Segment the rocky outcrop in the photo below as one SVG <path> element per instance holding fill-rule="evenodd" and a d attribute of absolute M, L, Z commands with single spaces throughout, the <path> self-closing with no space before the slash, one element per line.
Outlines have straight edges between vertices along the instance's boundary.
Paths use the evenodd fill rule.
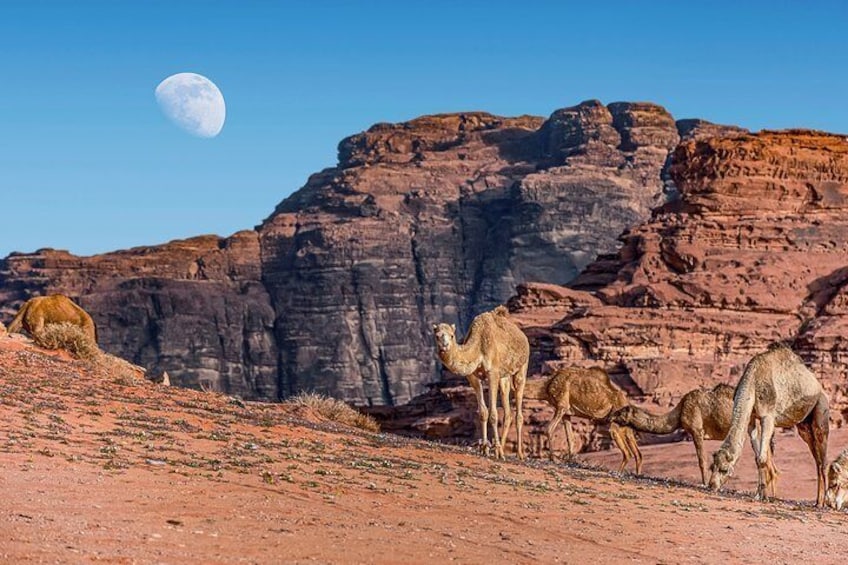
<path fill-rule="evenodd" d="M 358 404 L 387 405 L 404 403 L 441 378 L 429 326 L 438 321 L 454 322 L 463 330 L 475 315 L 509 298 L 517 285 L 531 280 L 555 286 L 568 283 L 602 253 L 615 252 L 621 232 L 648 219 L 652 209 L 677 195 L 677 188 L 666 172 L 669 156 L 680 140 L 718 126 L 696 121 L 677 124 L 663 108 L 647 103 L 604 104 L 590 101 L 554 112 L 547 120 L 530 116 L 506 118 L 478 112 L 429 116 L 398 124 L 380 124 L 340 142 L 338 166 L 314 174 L 304 187 L 282 202 L 258 228 L 224 239 L 211 236 L 86 258 L 50 250 L 9 256 L 0 265 L 0 304 L 10 316 L 18 304 L 36 293 L 63 292 L 76 298 L 97 320 L 103 348 L 140 364 L 167 371 L 177 384 L 196 386 L 200 384 L 252 398 L 276 399 L 306 388 L 328 393 Z M 599 271 L 598 280 L 616 275 Z"/>
<path fill-rule="evenodd" d="M 601 251 L 611 251 L 621 230 L 645 218 L 663 198 L 661 172 L 668 155 L 679 141 L 674 121 L 662 108 L 648 104 L 614 104 L 606 107 L 595 101 L 555 112 L 547 121 L 531 117 L 503 118 L 481 113 L 432 116 L 401 124 L 383 124 L 340 142 L 338 167 L 314 175 L 304 188 L 282 203 L 260 228 L 264 279 L 277 311 L 276 335 L 280 350 L 281 388 L 284 395 L 309 386 L 364 404 L 396 404 L 406 402 L 439 376 L 439 367 L 433 354 L 431 324 L 438 321 L 455 322 L 464 329 L 474 315 L 507 299 L 518 282 L 533 280 L 565 284 Z"/>
<path fill-rule="evenodd" d="M 273 331 L 275 315 L 269 296 L 261 282 L 259 238 L 255 232 L 245 231 L 225 239 L 214 236 L 203 236 L 155 247 L 145 247 L 91 257 L 77 257 L 64 251 L 44 249 L 31 254 L 13 254 L 0 263 L 0 304 L 6 317 L 13 315 L 17 306 L 31 296 L 58 292 L 71 296 L 93 317 L 97 326 L 99 345 L 106 351 L 119 354 L 155 372 L 167 370 L 174 384 L 208 388 L 246 397 L 277 398 L 277 351 Z"/>
<path fill-rule="evenodd" d="M 659 209 L 653 219 L 626 232 L 619 252 L 595 263 L 564 290 L 544 285 L 525 285 L 509 303 L 534 334 L 539 368 L 563 365 L 601 364 L 614 370 L 620 383 L 650 402 L 667 407 L 690 389 L 720 381 L 735 383 L 748 360 L 774 341 L 789 341 L 823 381 L 832 401 L 832 418 L 839 426 L 848 414 L 846 350 L 848 253 L 848 138 L 817 132 L 797 130 L 687 140 L 675 150 L 669 172 L 681 198 Z M 540 318 L 548 325 L 539 328 Z"/>

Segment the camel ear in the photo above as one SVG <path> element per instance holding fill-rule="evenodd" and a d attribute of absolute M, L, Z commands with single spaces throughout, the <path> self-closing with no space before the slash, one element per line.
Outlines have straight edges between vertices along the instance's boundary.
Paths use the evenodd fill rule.
<path fill-rule="evenodd" d="M 456 328 L 454 324 L 451 324 L 450 326 L 453 333 L 456 333 Z"/>
<path fill-rule="evenodd" d="M 437 324 L 433 324 L 432 326 L 432 330 L 435 331 L 438 329 L 438 325 Z"/>

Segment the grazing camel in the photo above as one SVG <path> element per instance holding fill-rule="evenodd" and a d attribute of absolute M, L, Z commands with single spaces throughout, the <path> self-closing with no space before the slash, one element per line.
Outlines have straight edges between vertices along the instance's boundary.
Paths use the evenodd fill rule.
<path fill-rule="evenodd" d="M 704 449 L 704 440 L 723 440 L 729 431 L 732 417 L 734 387 L 721 383 L 709 390 L 696 389 L 686 393 L 672 410 L 664 414 L 656 415 L 636 406 L 628 405 L 614 412 L 609 418 L 611 422 L 643 432 L 658 434 L 670 434 L 682 429 L 692 437 L 698 459 L 703 484 L 708 485 L 709 462 Z M 773 469 L 774 474 L 777 475 L 777 469 Z"/>
<path fill-rule="evenodd" d="M 489 454 L 488 425 L 492 427 L 496 458 L 505 458 L 504 448 L 513 418 L 510 406 L 510 391 L 515 391 L 515 408 L 518 439 L 517 451 L 520 459 L 525 457 L 522 435 L 523 421 L 522 403 L 529 359 L 529 343 L 526 336 L 509 318 L 508 310 L 502 305 L 491 311 L 483 313 L 473 319 L 463 344 L 457 344 L 455 326 L 442 323 L 433 326 L 438 357 L 448 370 L 460 376 L 465 376 L 476 393 L 482 438 L 481 449 L 485 454 Z M 499 390 L 504 411 L 503 431 L 500 435 L 497 427 L 498 415 L 496 405 Z M 482 385 L 483 378 L 487 381 L 489 389 L 489 403 L 487 408 Z"/>
<path fill-rule="evenodd" d="M 49 324 L 66 322 L 80 327 L 93 343 L 97 343 L 95 325 L 90 315 L 66 296 L 57 294 L 48 296 L 31 298 L 22 305 L 17 314 L 8 327 L 8 333 L 18 332 L 22 329 L 26 330 L 33 337 L 41 333 L 45 325 Z"/>
<path fill-rule="evenodd" d="M 826 469 L 826 454 L 829 429 L 829 413 L 828 400 L 819 381 L 792 350 L 781 344 L 773 344 L 766 352 L 756 355 L 747 365 L 735 392 L 731 426 L 727 436 L 718 450 L 714 453 L 709 484 L 715 490 L 719 490 L 731 473 L 741 453 L 746 430 L 750 436 L 758 468 L 758 485 L 757 498 L 764 499 L 775 494 L 775 476 L 771 462 L 772 456 L 771 444 L 775 427 L 790 428 L 794 426 L 811 451 L 817 467 L 817 507 L 823 506 L 827 482 Z"/>
<path fill-rule="evenodd" d="M 628 405 L 626 394 L 610 381 L 608 374 L 599 367 L 587 368 L 573 367 L 559 370 L 546 379 L 536 379 L 528 382 L 525 391 L 525 397 L 545 401 L 555 409 L 555 413 L 547 428 L 547 433 L 551 460 L 554 460 L 553 435 L 561 420 L 565 429 L 568 452 L 567 457 L 573 457 L 574 453 L 573 433 L 570 418 L 574 416 L 584 417 L 595 422 L 604 422 L 611 412 Z M 614 442 L 622 453 L 622 461 L 618 471 L 623 471 L 631 457 L 635 459 L 636 470 L 637 474 L 641 473 L 642 457 L 632 429 L 613 422 L 610 426 L 610 434 Z"/>
<path fill-rule="evenodd" d="M 842 509 L 848 499 L 848 449 L 844 449 L 840 454 L 828 467 L 828 479 L 827 502 L 829 506 L 838 510 Z"/>

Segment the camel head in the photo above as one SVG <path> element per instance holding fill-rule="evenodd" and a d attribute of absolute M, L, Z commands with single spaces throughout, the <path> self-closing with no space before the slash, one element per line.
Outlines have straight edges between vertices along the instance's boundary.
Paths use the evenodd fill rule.
<path fill-rule="evenodd" d="M 711 473 L 709 485 L 712 490 L 719 490 L 726 481 L 733 473 L 733 462 L 729 453 L 725 450 L 721 448 L 713 454 L 713 462 L 711 466 Z"/>
<path fill-rule="evenodd" d="M 627 426 L 633 423 L 636 412 L 634 406 L 627 405 L 611 413 L 606 419 L 608 421 L 623 426 Z"/>
<path fill-rule="evenodd" d="M 445 352 L 456 344 L 456 327 L 452 324 L 441 323 L 432 325 L 437 348 L 440 353 Z"/>
<path fill-rule="evenodd" d="M 841 461 L 846 457 L 840 456 L 838 459 L 831 463 L 828 469 L 828 487 L 826 495 L 827 504 L 837 510 L 841 510 L 848 501 L 848 467 L 845 466 L 846 461 Z"/>

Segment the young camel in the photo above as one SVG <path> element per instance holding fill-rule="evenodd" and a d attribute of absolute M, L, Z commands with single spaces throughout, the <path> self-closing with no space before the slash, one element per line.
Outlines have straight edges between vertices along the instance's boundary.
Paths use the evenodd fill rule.
<path fill-rule="evenodd" d="M 433 325 L 438 357 L 448 370 L 460 376 L 465 376 L 476 393 L 482 438 L 481 449 L 485 454 L 489 454 L 488 425 L 492 427 L 496 458 L 505 458 L 504 449 L 513 417 L 510 407 L 510 391 L 515 391 L 515 408 L 518 439 L 518 457 L 523 460 L 525 456 L 522 437 L 523 421 L 522 403 L 529 359 L 529 343 L 526 336 L 509 318 L 508 310 L 502 305 L 493 310 L 480 314 L 472 322 L 463 344 L 457 344 L 455 325 L 441 324 Z M 497 406 L 498 390 L 500 392 L 504 413 L 503 429 L 500 435 L 497 426 L 498 417 Z M 489 403 L 487 408 L 482 385 L 484 378 L 489 386 Z"/>
<path fill-rule="evenodd" d="M 848 449 L 844 449 L 841 453 L 828 467 L 828 479 L 827 502 L 829 506 L 838 510 L 842 509 L 848 499 Z"/>
<path fill-rule="evenodd" d="M 612 383 L 604 370 L 596 367 L 586 369 L 574 367 L 559 370 L 548 378 L 529 381 L 525 390 L 525 397 L 545 401 L 555 409 L 555 413 L 547 428 L 547 433 L 551 460 L 554 460 L 553 436 L 561 420 L 565 429 L 568 452 L 567 457 L 573 457 L 574 453 L 573 433 L 570 418 L 574 416 L 584 417 L 595 422 L 605 421 L 611 412 L 629 404 L 624 392 Z M 642 457 L 633 430 L 614 423 L 610 425 L 610 434 L 614 442 L 622 453 L 622 461 L 618 471 L 623 471 L 630 459 L 634 457 L 637 474 L 641 473 Z"/>
<path fill-rule="evenodd" d="M 707 456 L 704 450 L 704 440 L 724 440 L 730 428 L 732 416 L 734 388 L 722 383 L 709 390 L 696 389 L 686 393 L 672 410 L 664 414 L 656 415 L 636 406 L 628 405 L 614 412 L 610 417 L 610 421 L 622 426 L 627 426 L 636 430 L 656 434 L 669 434 L 682 429 L 692 437 L 698 459 L 703 484 L 707 486 L 709 465 Z M 773 469 L 774 474 L 777 475 L 777 469 Z"/>
<path fill-rule="evenodd" d="M 709 485 L 715 490 L 719 489 L 731 474 L 745 441 L 745 431 L 750 436 L 758 468 L 758 498 L 763 499 L 775 495 L 775 475 L 773 470 L 771 445 L 775 427 L 790 428 L 794 426 L 811 451 L 817 467 L 817 507 L 823 506 L 827 482 L 826 469 L 826 454 L 829 429 L 829 413 L 828 400 L 819 382 L 792 350 L 781 344 L 774 344 L 767 351 L 757 355 L 748 363 L 736 389 L 730 431 L 720 447 L 714 454 Z"/>

